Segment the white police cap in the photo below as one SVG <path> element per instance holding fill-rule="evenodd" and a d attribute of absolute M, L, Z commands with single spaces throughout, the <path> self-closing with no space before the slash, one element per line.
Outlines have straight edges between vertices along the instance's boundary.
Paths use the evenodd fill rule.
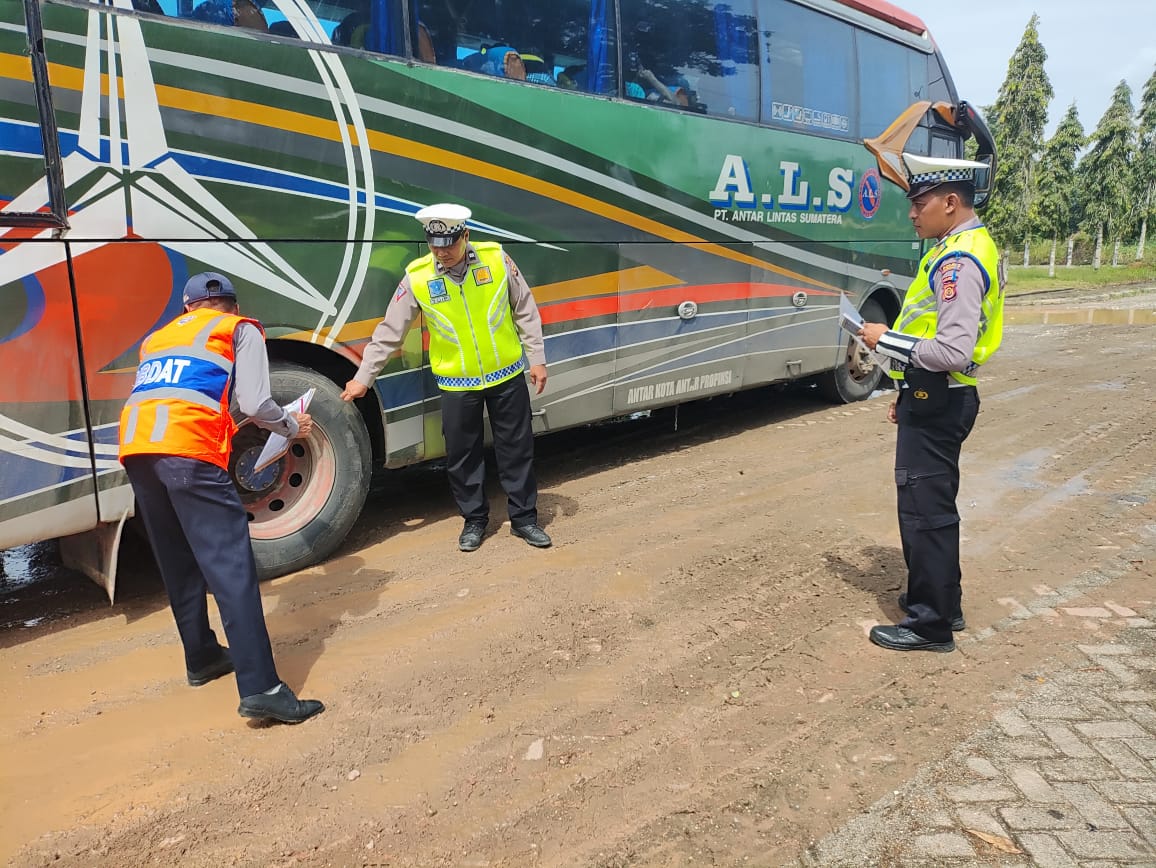
<path fill-rule="evenodd" d="M 963 159 L 921 156 L 904 152 L 901 157 L 909 186 L 907 198 L 913 198 L 929 190 L 946 183 L 959 183 L 976 184 L 976 172 L 990 168 L 986 163 Z"/>
<path fill-rule="evenodd" d="M 436 247 L 448 247 L 455 243 L 466 229 L 466 222 L 473 214 L 468 207 L 451 203 L 438 203 L 421 208 L 415 216 L 423 225 L 428 243 Z"/>

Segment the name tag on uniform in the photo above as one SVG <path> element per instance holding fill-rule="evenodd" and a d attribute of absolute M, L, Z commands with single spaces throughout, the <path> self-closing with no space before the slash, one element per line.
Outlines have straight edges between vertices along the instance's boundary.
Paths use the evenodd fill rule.
<path fill-rule="evenodd" d="M 493 279 L 490 268 L 487 266 L 481 266 L 472 270 L 474 281 L 478 286 L 491 283 Z"/>
<path fill-rule="evenodd" d="M 444 278 L 437 278 L 428 282 L 428 287 L 431 302 L 435 304 L 448 301 L 450 297 L 446 285 Z"/>

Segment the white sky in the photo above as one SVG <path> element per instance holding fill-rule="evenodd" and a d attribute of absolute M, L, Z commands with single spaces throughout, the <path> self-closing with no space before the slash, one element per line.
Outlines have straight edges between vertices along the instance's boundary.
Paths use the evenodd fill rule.
<path fill-rule="evenodd" d="M 1124 78 L 1133 90 L 1133 106 L 1138 108 L 1144 84 L 1156 69 L 1156 4 L 1151 0 L 976 0 L 969 2 L 948 2 L 944 0 L 895 0 L 896 4 L 922 18 L 940 48 L 961 97 L 978 106 L 992 105 L 1007 74 L 1008 63 L 1034 11 L 1040 15 L 1039 36 L 1048 56 L 1044 67 L 1056 94 L 1049 108 L 1046 135 L 1050 135 L 1074 99 L 1086 134 L 1092 131 L 1107 108 L 1115 85 Z"/>

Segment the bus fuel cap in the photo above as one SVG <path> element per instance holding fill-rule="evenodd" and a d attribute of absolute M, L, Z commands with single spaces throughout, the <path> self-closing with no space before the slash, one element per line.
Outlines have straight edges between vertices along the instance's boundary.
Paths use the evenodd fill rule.
<path fill-rule="evenodd" d="M 686 300 L 679 305 L 677 310 L 679 317 L 683 320 L 692 320 L 697 314 L 698 310 L 698 306 L 696 302 L 692 300 Z"/>

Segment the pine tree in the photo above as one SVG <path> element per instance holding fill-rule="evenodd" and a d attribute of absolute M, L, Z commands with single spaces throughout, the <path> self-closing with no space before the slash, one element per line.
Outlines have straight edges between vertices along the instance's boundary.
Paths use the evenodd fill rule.
<path fill-rule="evenodd" d="M 1127 228 L 1130 214 L 1131 171 L 1134 153 L 1135 128 L 1133 124 L 1133 109 L 1131 89 L 1123 79 L 1114 90 L 1111 103 L 1089 139 L 1090 149 L 1081 162 L 1077 173 L 1080 180 L 1080 195 L 1085 207 L 1085 224 L 1096 233 L 1096 246 L 1093 258 L 1093 268 L 1100 268 L 1103 241 L 1105 236 L 1117 242 Z"/>
<path fill-rule="evenodd" d="M 1039 16 L 1033 14 L 1015 51 L 1009 61 L 1007 75 L 990 114 L 998 162 L 992 198 L 985 220 L 1000 243 L 1006 245 L 1027 243 L 1031 232 L 1035 209 L 1035 161 L 1043 146 L 1048 104 L 1055 93 L 1043 67 L 1048 56 L 1038 35 Z"/>
<path fill-rule="evenodd" d="M 1156 219 L 1156 70 L 1144 86 L 1139 112 L 1138 144 L 1134 163 L 1135 199 L 1137 205 L 1140 229 L 1135 260 L 1143 260 L 1148 223 L 1150 219 Z"/>
<path fill-rule="evenodd" d="M 1050 139 L 1046 143 L 1036 174 L 1038 181 L 1038 209 L 1039 229 L 1052 239 L 1049 263 L 1049 276 L 1054 276 L 1057 243 L 1060 236 L 1070 237 L 1077 224 L 1077 200 L 1076 163 L 1078 154 L 1086 141 L 1074 102 Z"/>

